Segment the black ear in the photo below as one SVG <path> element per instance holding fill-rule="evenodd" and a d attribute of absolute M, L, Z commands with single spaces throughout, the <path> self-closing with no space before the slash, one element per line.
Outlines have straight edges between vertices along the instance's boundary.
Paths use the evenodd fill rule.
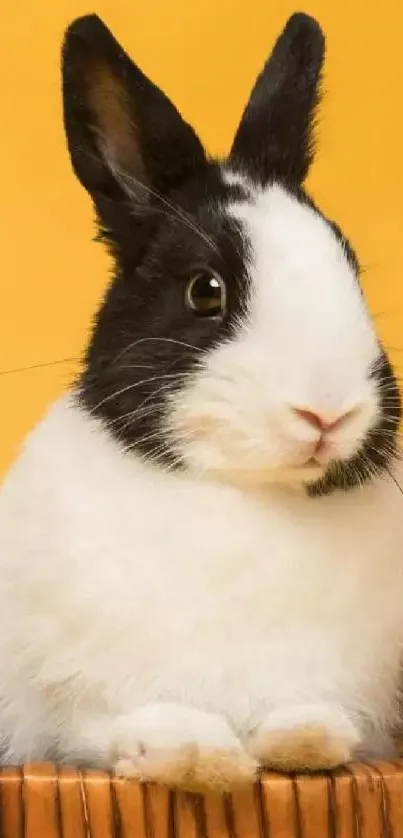
<path fill-rule="evenodd" d="M 156 86 L 152 84 L 129 58 L 100 19 L 95 14 L 77 19 L 66 31 L 62 57 L 63 75 L 64 119 L 69 149 L 73 166 L 78 178 L 98 204 L 105 198 L 133 197 L 138 202 L 147 200 L 152 193 L 167 192 L 205 163 L 205 155 L 201 144 L 193 130 L 182 118 L 171 102 Z"/>
<path fill-rule="evenodd" d="M 294 14 L 288 21 L 260 75 L 257 80 L 239 126 L 230 155 L 231 161 L 264 184 L 275 178 L 301 184 L 306 176 L 313 157 L 313 129 L 316 109 L 320 95 L 320 81 L 325 49 L 324 36 L 317 22 L 306 14 Z"/>

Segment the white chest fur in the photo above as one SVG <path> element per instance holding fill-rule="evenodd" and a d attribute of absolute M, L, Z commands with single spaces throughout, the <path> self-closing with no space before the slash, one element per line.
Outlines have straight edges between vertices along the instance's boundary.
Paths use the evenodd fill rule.
<path fill-rule="evenodd" d="M 177 701 L 225 715 L 239 732 L 248 732 L 273 707 L 331 700 L 380 726 L 393 721 L 403 628 L 403 498 L 389 476 L 355 492 L 316 500 L 274 488 L 255 497 L 224 486 L 158 472 L 126 455 L 68 398 L 57 404 L 35 433 L 6 481 L 0 497 L 0 601 L 3 628 L 0 636 L 1 708 L 4 724 L 13 728 L 15 754 L 24 754 L 34 747 L 31 733 L 40 721 L 53 737 L 62 717 L 67 725 L 78 713 L 111 712 L 120 715 L 154 700 Z"/>

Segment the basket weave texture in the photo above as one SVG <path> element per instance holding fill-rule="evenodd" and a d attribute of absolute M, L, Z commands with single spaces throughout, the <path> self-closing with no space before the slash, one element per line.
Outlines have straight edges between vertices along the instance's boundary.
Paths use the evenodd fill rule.
<path fill-rule="evenodd" d="M 135 781 L 114 779 L 101 772 L 81 773 L 72 769 L 57 769 L 49 764 L 24 766 L 18 769 L 3 769 L 0 773 L 0 838 L 403 838 L 403 762 L 394 764 L 352 765 L 348 769 L 324 776 L 306 776 L 288 777 L 266 773 L 256 785 L 228 795 L 194 795 L 172 792 L 162 787 L 141 785 Z"/>

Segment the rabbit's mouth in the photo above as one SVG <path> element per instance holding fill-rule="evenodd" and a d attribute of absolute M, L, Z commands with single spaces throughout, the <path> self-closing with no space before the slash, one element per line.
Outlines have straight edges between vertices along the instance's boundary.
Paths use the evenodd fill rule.
<path fill-rule="evenodd" d="M 187 444 L 181 452 L 184 470 L 197 474 L 204 479 L 223 482 L 247 491 L 263 489 L 270 486 L 284 486 L 304 492 L 313 497 L 328 495 L 338 491 L 346 492 L 351 489 L 359 488 L 372 480 L 386 468 L 397 457 L 397 449 L 393 449 L 393 442 L 389 439 L 387 454 L 389 463 L 384 464 L 383 460 L 375 462 L 373 453 L 379 431 L 374 427 L 368 434 L 346 444 L 327 443 L 317 451 L 312 447 L 302 447 L 287 456 L 271 459 L 263 449 L 253 445 L 250 439 L 250 450 L 236 446 L 229 457 L 226 448 L 229 444 L 231 434 L 227 433 L 226 446 L 212 444 L 212 440 L 200 438 L 195 446 Z"/>
<path fill-rule="evenodd" d="M 316 469 L 323 470 L 323 463 L 320 462 L 317 458 L 318 457 L 311 457 L 303 464 L 302 468 L 312 468 Z"/>

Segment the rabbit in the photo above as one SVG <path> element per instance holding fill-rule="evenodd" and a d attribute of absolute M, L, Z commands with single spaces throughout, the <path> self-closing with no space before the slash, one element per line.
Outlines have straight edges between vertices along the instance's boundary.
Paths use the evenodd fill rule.
<path fill-rule="evenodd" d="M 314 157 L 314 132 L 325 49 L 321 26 L 300 12 L 289 18 L 256 82 L 226 160 L 210 159 L 198 138 L 166 96 L 137 68 L 98 16 L 79 17 L 68 27 L 63 46 L 64 123 L 73 170 L 93 201 L 101 238 L 114 257 L 115 271 L 94 323 L 80 376 L 29 435 L 2 486 L 0 497 L 0 714 L 3 764 L 40 760 L 101 768 L 119 775 L 186 789 L 226 789 L 253 781 L 263 766 L 284 772 L 328 770 L 358 758 L 390 757 L 396 754 L 403 636 L 403 535 L 402 468 L 398 442 L 401 402 L 395 373 L 378 336 L 361 290 L 358 257 L 339 227 L 319 210 L 303 186 Z"/>

